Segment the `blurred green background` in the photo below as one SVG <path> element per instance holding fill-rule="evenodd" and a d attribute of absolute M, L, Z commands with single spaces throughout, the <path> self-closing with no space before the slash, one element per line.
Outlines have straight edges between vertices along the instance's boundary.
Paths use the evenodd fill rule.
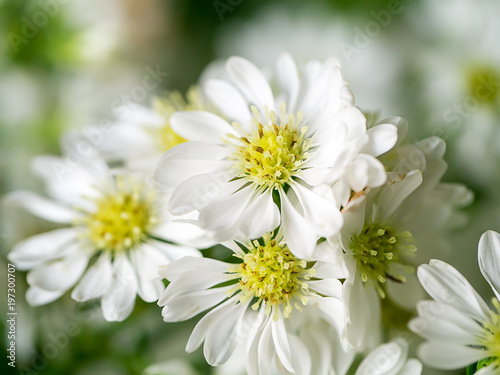
<path fill-rule="evenodd" d="M 153 96 L 171 89 L 185 90 L 202 79 L 205 66 L 214 61 L 239 53 L 267 70 L 280 52 L 289 51 L 300 62 L 338 55 L 360 108 L 378 116 L 400 115 L 409 121 L 411 142 L 434 134 L 447 140 L 449 169 L 444 180 L 464 183 L 475 192 L 475 202 L 465 210 L 469 215 L 469 224 L 452 237 L 452 250 L 447 259 L 465 274 L 486 298 L 490 293 L 477 268 L 476 253 L 478 238 L 487 229 L 500 230 L 500 8 L 497 1 L 447 0 L 437 1 L 331 0 L 291 1 L 266 0 L 111 0 L 104 2 L 93 0 L 0 0 L 0 195 L 16 189 L 41 190 L 41 185 L 30 173 L 30 158 L 41 153 L 60 153 L 59 137 L 68 129 L 76 129 L 112 118 L 114 107 L 135 89 L 150 68 L 168 72 L 155 91 L 140 100 L 146 105 Z M 1 374 L 140 374 L 147 366 L 160 361 L 186 358 L 200 374 L 211 373 L 200 352 L 187 357 L 183 349 L 194 322 L 162 325 L 159 307 L 138 300 L 133 315 L 123 323 L 105 323 L 94 304 L 78 305 L 67 296 L 55 303 L 40 308 L 28 308 L 24 300 L 25 284 L 23 272 L 17 272 L 18 343 L 17 352 L 18 372 L 7 366 L 2 367 Z M 2 255 L 0 278 L 6 279 L 5 255 L 15 242 L 30 235 L 49 229 L 49 225 L 7 205 L 1 205 Z M 1 299 L 2 312 L 6 310 L 6 298 Z M 50 360 L 45 352 L 53 350 L 54 356 Z M 2 348 L 7 343 L 2 334 Z"/>

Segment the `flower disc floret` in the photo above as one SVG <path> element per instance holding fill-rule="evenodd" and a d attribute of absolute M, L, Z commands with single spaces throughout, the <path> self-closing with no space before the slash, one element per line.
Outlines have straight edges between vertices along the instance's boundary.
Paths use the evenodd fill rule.
<path fill-rule="evenodd" d="M 242 262 L 237 265 L 231 265 L 228 269 L 228 274 L 233 274 L 239 281 L 236 287 L 229 292 L 233 293 L 241 289 L 240 301 L 245 302 L 253 299 L 257 300 L 251 305 L 254 310 L 258 309 L 262 301 L 266 304 L 266 314 L 270 314 L 272 307 L 284 305 L 283 315 L 288 318 L 292 310 L 292 304 L 296 309 L 301 310 L 300 302 L 305 306 L 308 302 L 309 289 L 307 281 L 315 274 L 315 269 L 307 269 L 307 262 L 294 257 L 287 246 L 278 242 L 266 234 L 260 242 L 256 240 L 247 245 L 247 252 L 243 255 L 235 255 L 241 258 Z M 274 315 L 277 320 L 278 315 Z"/>
<path fill-rule="evenodd" d="M 146 189 L 144 185 L 129 181 L 125 182 L 122 178 L 118 178 L 116 187 L 91 200 L 95 205 L 95 212 L 86 212 L 84 218 L 78 220 L 75 225 L 82 228 L 81 236 L 88 239 L 96 248 L 112 252 L 120 252 L 131 249 L 146 240 L 148 232 L 156 221 L 152 202 L 154 197 L 153 193 Z"/>
<path fill-rule="evenodd" d="M 238 172 L 238 177 L 247 179 L 254 184 L 271 188 L 278 188 L 290 183 L 292 178 L 299 173 L 304 162 L 309 156 L 308 151 L 311 146 L 311 139 L 305 137 L 308 127 L 299 127 L 301 115 L 296 119 L 292 114 L 284 118 L 277 124 L 275 113 L 270 112 L 270 125 L 264 125 L 255 119 L 252 132 L 240 137 L 230 136 L 229 140 L 236 141 L 232 145 L 236 148 L 232 156 L 235 161 L 234 167 Z"/>
<path fill-rule="evenodd" d="M 370 283 L 375 286 L 381 298 L 385 298 L 384 285 L 387 279 L 402 283 L 406 282 L 406 278 L 402 275 L 395 273 L 391 267 L 392 264 L 403 262 L 402 256 L 407 255 L 412 255 L 417 249 L 414 245 L 414 239 L 412 235 L 409 231 L 398 232 L 389 225 L 381 225 L 377 223 L 371 223 L 366 225 L 360 233 L 352 237 L 351 242 L 351 249 L 356 260 L 363 283 Z M 406 268 L 411 266 L 404 265 Z"/>

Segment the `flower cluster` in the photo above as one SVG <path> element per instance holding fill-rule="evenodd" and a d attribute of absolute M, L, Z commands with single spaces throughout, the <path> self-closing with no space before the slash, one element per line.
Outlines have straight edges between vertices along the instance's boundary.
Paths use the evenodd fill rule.
<path fill-rule="evenodd" d="M 100 298 L 104 319 L 118 322 L 131 315 L 137 295 L 146 302 L 158 302 L 164 322 L 184 321 L 203 313 L 186 344 L 188 353 L 202 346 L 208 364 L 221 367 L 244 351 L 239 360 L 249 374 L 401 374 L 421 374 L 423 365 L 417 359 L 408 359 L 409 343 L 406 326 L 415 308 L 421 316 L 411 321 L 410 328 L 430 341 L 420 349 L 424 363 L 444 368 L 475 363 L 484 375 L 497 371 L 499 362 L 500 312 L 489 308 L 455 270 L 437 261 L 420 267 L 416 276 L 417 266 L 449 251 L 445 235 L 465 221 L 459 209 L 469 203 L 473 196 L 463 185 L 440 182 L 447 166 L 444 160 L 445 143 L 435 136 L 411 144 L 407 139 L 408 123 L 398 116 L 371 122 L 357 106 L 337 60 L 311 61 L 299 67 L 288 53 L 280 55 L 273 74 L 267 76 L 248 60 L 234 56 L 227 61 L 224 72 L 189 91 L 186 98 L 175 92 L 155 101 L 152 108 L 137 106 L 121 112 L 112 131 L 100 142 L 98 152 L 61 171 L 64 157 L 38 156 L 32 166 L 45 182 L 48 198 L 24 191 L 13 192 L 7 199 L 40 217 L 66 226 L 19 242 L 8 257 L 20 269 L 27 270 L 27 301 L 34 306 L 50 303 L 72 289 L 71 297 L 78 302 Z M 499 237 L 489 232 L 481 241 L 480 265 L 498 298 Z M 424 297 L 424 288 L 437 302 L 417 302 Z M 78 133 L 66 138 L 69 150 L 78 139 Z M 200 252 L 218 244 L 218 252 Z"/>

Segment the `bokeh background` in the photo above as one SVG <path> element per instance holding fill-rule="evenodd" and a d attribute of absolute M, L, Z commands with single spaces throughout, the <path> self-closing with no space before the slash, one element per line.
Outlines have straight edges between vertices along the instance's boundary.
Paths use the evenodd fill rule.
<path fill-rule="evenodd" d="M 411 142 L 434 134 L 446 139 L 449 168 L 444 180 L 464 183 L 475 193 L 475 202 L 465 210 L 469 222 L 451 238 L 451 251 L 444 260 L 451 262 L 468 277 L 485 298 L 491 295 L 477 268 L 477 241 L 486 229 L 500 230 L 500 3 L 496 0 L 368 0 L 364 1 L 338 0 L 280 1 L 274 0 L 0 0 L 0 195 L 18 189 L 41 190 L 40 182 L 30 174 L 30 158 L 41 153 L 61 153 L 59 138 L 68 130 L 109 121 L 118 105 L 131 100 L 148 104 L 152 97 L 174 88 L 183 92 L 198 82 L 232 54 L 246 57 L 268 70 L 279 53 L 288 50 L 299 62 L 337 56 L 361 109 L 371 116 L 400 115 L 409 121 Z M 200 352 L 187 356 L 183 349 L 194 322 L 162 325 L 159 307 L 138 300 L 133 315 L 123 323 L 106 323 L 99 316 L 98 305 L 91 304 L 78 305 L 67 296 L 47 306 L 36 308 L 26 307 L 24 274 L 17 271 L 17 371 L 2 363 L 1 374 L 175 374 L 186 375 L 211 373 Z M 1 209 L 1 250 L 0 279 L 7 280 L 5 255 L 13 244 L 24 237 L 50 229 L 49 225 L 3 202 Z M 142 78 L 152 70 L 162 71 L 155 90 L 141 90 Z M 1 311 L 6 311 L 6 282 L 2 281 Z M 146 369 L 152 364 L 165 361 L 167 365 Z M 3 333 L 0 346 L 5 349 L 6 337 Z"/>

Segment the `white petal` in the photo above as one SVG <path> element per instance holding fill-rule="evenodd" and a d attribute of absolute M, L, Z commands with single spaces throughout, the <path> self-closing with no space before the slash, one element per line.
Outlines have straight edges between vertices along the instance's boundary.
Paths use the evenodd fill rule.
<path fill-rule="evenodd" d="M 204 354 L 208 363 L 213 366 L 217 366 L 226 362 L 232 354 L 240 338 L 241 330 L 241 322 L 246 309 L 241 305 L 234 305 L 223 311 L 217 319 L 213 323 L 206 337 L 204 347 Z"/>
<path fill-rule="evenodd" d="M 281 363 L 288 371 L 293 373 L 294 371 L 292 363 L 293 359 L 292 356 L 293 356 L 288 338 L 287 332 L 282 317 L 279 317 L 277 321 L 271 320 L 271 328 L 272 336 L 276 352 Z"/>
<path fill-rule="evenodd" d="M 359 152 L 369 154 L 376 157 L 388 151 L 395 145 L 398 138 L 397 129 L 394 125 L 388 124 L 380 124 L 382 125 L 377 125 L 367 130 L 368 142 Z"/>
<path fill-rule="evenodd" d="M 221 139 L 227 134 L 232 134 L 237 135 L 236 130 L 226 121 L 220 117 L 212 113 L 204 111 L 188 111 L 184 112 L 175 112 L 170 118 L 170 125 L 175 132 L 182 137 L 190 141 L 196 141 L 221 144 Z"/>
<path fill-rule="evenodd" d="M 333 297 L 338 299 L 342 299 L 342 283 L 338 279 L 334 278 L 327 279 L 319 280 L 314 280 L 308 281 L 309 286 L 312 291 L 316 292 L 325 296 Z"/>
<path fill-rule="evenodd" d="M 232 187 L 234 192 L 239 186 L 228 182 L 231 178 L 229 174 L 221 171 L 214 173 L 205 173 L 193 176 L 178 185 L 170 197 L 168 205 L 168 210 L 174 215 L 182 215 L 202 208 L 208 205 L 211 201 L 216 199 L 225 193 L 230 192 Z"/>
<path fill-rule="evenodd" d="M 333 203 L 298 183 L 292 183 L 291 187 L 297 195 L 305 213 L 305 219 L 312 224 L 319 235 L 323 237 L 329 237 L 337 233 L 343 225 L 343 218 L 338 207 L 336 207 Z"/>
<path fill-rule="evenodd" d="M 70 247 L 69 245 L 76 240 L 77 234 L 75 228 L 67 228 L 63 229 L 59 229 L 30 237 L 16 244 L 8 256 L 8 259 L 16 265 L 21 270 L 26 270 L 34 267 L 46 261 L 58 258 L 64 254 Z"/>
<path fill-rule="evenodd" d="M 231 80 L 234 84 L 242 93 L 246 98 L 249 103 L 254 105 L 262 111 L 267 107 L 270 110 L 274 110 L 274 98 L 270 87 L 262 72 L 254 65 L 246 59 L 239 57 L 231 57 L 228 61 L 226 65 L 227 72 Z"/>
<path fill-rule="evenodd" d="M 225 287 L 220 287 L 204 290 L 199 290 L 192 292 L 181 294 L 177 292 L 173 292 L 174 296 L 164 303 L 164 306 L 162 310 L 162 315 L 165 322 L 175 322 L 187 320 L 199 314 L 204 311 L 217 305 L 226 299 L 227 299 L 227 292 L 235 286 L 227 286 Z M 164 301 L 160 298 L 159 303 L 163 304 Z M 167 287 L 167 292 L 170 287 Z"/>
<path fill-rule="evenodd" d="M 429 341 L 448 342 L 463 345 L 472 345 L 476 344 L 476 339 L 472 334 L 449 321 L 446 317 L 436 318 L 438 317 L 424 318 L 418 317 L 411 320 L 408 325 L 411 330 Z"/>
<path fill-rule="evenodd" d="M 60 259 L 48 262 L 37 266 L 30 271 L 27 276 L 27 280 L 29 284 L 48 291 L 52 291 L 67 290 L 75 284 L 81 276 L 86 268 L 89 260 L 89 254 L 79 249 L 79 244 L 73 244 L 67 255 Z"/>
<path fill-rule="evenodd" d="M 376 187 L 382 185 L 386 180 L 386 172 L 383 164 L 378 160 L 372 156 L 365 154 L 359 154 L 348 166 L 346 170 L 346 179 L 350 187 L 356 192 L 361 192 L 366 187 Z"/>
<path fill-rule="evenodd" d="M 66 292 L 64 290 L 52 291 L 48 291 L 38 288 L 35 286 L 30 286 L 26 293 L 26 299 L 30 306 L 34 307 L 44 305 L 49 303 L 57 299 Z"/>
<path fill-rule="evenodd" d="M 44 219 L 54 222 L 67 224 L 68 223 L 80 216 L 78 212 L 63 206 L 55 202 L 46 199 L 34 193 L 27 191 L 17 191 L 7 195 L 5 198 L 5 202 L 15 204 L 23 208 L 33 214 Z"/>
<path fill-rule="evenodd" d="M 225 160 L 206 160 L 184 159 L 168 158 L 168 151 L 160 160 L 153 176 L 153 182 L 160 190 L 169 191 L 178 187 L 182 183 L 190 179 L 200 175 L 213 174 L 218 171 L 222 171 L 228 169 L 232 163 Z M 197 189 L 202 190 L 200 186 Z"/>
<path fill-rule="evenodd" d="M 434 260 L 428 265 L 424 264 L 418 267 L 417 274 L 422 285 L 429 295 L 437 301 L 445 303 L 450 305 L 480 321 L 486 320 L 489 315 L 489 309 L 485 302 L 477 293 L 466 279 L 455 269 L 451 266 L 441 261 Z"/>
<path fill-rule="evenodd" d="M 143 245 L 130 253 L 131 262 L 135 270 L 137 276 L 138 286 L 137 294 L 146 302 L 153 302 L 157 300 L 164 289 L 164 286 L 158 273 L 160 266 L 168 263 L 169 261 L 165 254 L 153 247 L 147 244 L 143 244 Z"/>
<path fill-rule="evenodd" d="M 304 259 L 309 259 L 314 252 L 318 236 L 312 229 L 306 219 L 294 208 L 286 194 L 281 189 L 280 191 L 282 221 L 281 228 L 282 228 L 285 240 L 292 253 L 299 258 Z"/>
<path fill-rule="evenodd" d="M 292 57 L 288 53 L 283 53 L 278 57 L 276 65 L 276 79 L 281 90 L 281 91 L 285 93 L 285 101 L 287 104 L 287 111 L 290 113 L 294 113 L 295 106 L 299 91 L 299 77 L 297 67 Z"/>
<path fill-rule="evenodd" d="M 422 363 L 419 361 L 415 359 L 409 359 L 404 366 L 398 373 L 397 375 L 419 375 L 422 373 L 423 367 Z"/>
<path fill-rule="evenodd" d="M 102 296 L 101 303 L 104 318 L 108 321 L 122 321 L 129 316 L 133 309 L 135 302 L 137 287 L 137 280 L 132 266 L 124 254 L 120 254 L 115 257 L 113 264 L 113 280 L 108 291 Z"/>
<path fill-rule="evenodd" d="M 311 357 L 307 348 L 300 338 L 294 335 L 290 335 L 290 341 L 291 349 L 292 353 L 300 353 L 300 355 L 295 355 L 291 358 L 293 358 L 293 365 L 296 375 L 306 375 L 311 374 L 311 369 L 312 365 L 311 361 Z"/>
<path fill-rule="evenodd" d="M 425 364 L 431 367 L 445 370 L 458 369 L 463 368 L 484 358 L 485 358 L 485 351 L 450 343 L 436 342 L 428 342 L 421 345 L 418 350 L 419 356 L 424 363 Z"/>
<path fill-rule="evenodd" d="M 402 177 L 404 178 L 397 182 L 392 182 L 385 186 L 384 187 L 380 194 L 379 201 L 379 207 L 378 218 L 388 218 L 393 213 L 394 213 L 404 200 L 422 184 L 422 172 L 414 170 Z"/>
<path fill-rule="evenodd" d="M 241 217 L 240 229 L 248 238 L 253 239 L 260 237 L 265 233 L 273 230 L 278 227 L 280 220 L 280 215 L 279 210 L 273 200 L 272 193 L 272 189 L 268 189 L 268 190 L 257 196 L 249 205 Z"/>
<path fill-rule="evenodd" d="M 205 92 L 208 97 L 226 117 L 239 123 L 244 126 L 247 122 L 251 120 L 252 116 L 249 110 L 249 106 L 245 99 L 241 96 L 240 92 L 230 84 L 222 80 L 212 79 L 205 84 Z"/>
<path fill-rule="evenodd" d="M 110 253 L 105 251 L 86 272 L 81 280 L 72 291 L 71 297 L 77 301 L 85 301 L 102 296 L 108 289 L 112 280 L 112 270 Z"/>
<path fill-rule="evenodd" d="M 166 243 L 154 240 L 150 240 L 150 244 L 160 251 L 165 255 L 166 259 L 160 266 L 176 261 L 182 258 L 187 256 L 194 257 L 201 257 L 202 255 L 200 251 L 192 247 L 183 246 L 171 244 Z M 155 270 L 155 274 L 158 274 L 159 269 Z"/>
<path fill-rule="evenodd" d="M 259 375 L 271 375 L 271 367 L 270 365 L 275 354 L 275 352 L 272 337 L 272 319 L 268 319 L 265 325 L 259 338 L 257 352 L 258 361 Z"/>
<path fill-rule="evenodd" d="M 479 243 L 478 258 L 481 271 L 484 277 L 488 282 L 492 288 L 498 300 L 500 300 L 500 234 L 496 232 L 489 230 L 482 235 Z"/>
<path fill-rule="evenodd" d="M 407 351 L 407 347 L 403 347 L 397 342 L 391 342 L 391 343 L 380 345 L 369 354 L 362 362 L 359 366 L 355 374 L 356 375 L 383 375 L 396 374 L 402 367 L 406 360 Z"/>
<path fill-rule="evenodd" d="M 235 225 L 238 220 L 247 207 L 252 198 L 253 192 L 252 188 L 248 186 L 236 192 L 230 196 L 224 199 L 212 201 L 200 211 L 199 219 L 200 227 L 206 230 L 217 232 L 221 232 Z M 220 240 L 229 240 L 232 238 L 223 238 L 219 237 Z"/>

